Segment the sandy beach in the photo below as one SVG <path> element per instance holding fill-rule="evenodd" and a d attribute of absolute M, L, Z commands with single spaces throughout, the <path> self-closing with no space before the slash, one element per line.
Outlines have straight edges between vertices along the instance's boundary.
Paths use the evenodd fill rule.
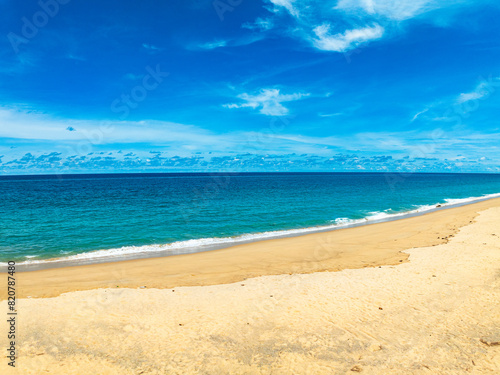
<path fill-rule="evenodd" d="M 370 374 L 500 374 L 500 198 L 486 201 L 395 221 L 291 238 L 264 241 L 203 253 L 18 273 L 18 356 L 16 369 L 9 368 L 5 357 L 0 365 L 0 372 L 7 374 L 345 374 L 360 372 Z M 6 334 L 1 334 L 0 345 L 8 348 Z M 1 320 L 0 331 L 7 333 L 6 319 Z M 5 299 L 0 309 L 7 311 Z"/>

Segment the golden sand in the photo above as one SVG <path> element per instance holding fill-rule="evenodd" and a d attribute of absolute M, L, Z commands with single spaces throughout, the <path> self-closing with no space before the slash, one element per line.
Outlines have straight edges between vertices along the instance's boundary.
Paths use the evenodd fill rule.
<path fill-rule="evenodd" d="M 198 286 L 230 283 L 259 276 L 328 271 L 337 271 L 348 268 L 359 268 L 398 264 L 407 259 L 409 255 L 401 251 L 411 248 L 443 243 L 462 226 L 470 223 L 480 210 L 493 206 L 500 206 L 500 198 L 478 203 L 439 211 L 420 216 L 395 221 L 287 238 L 262 241 L 202 253 L 136 260 L 26 272 L 18 274 L 19 297 L 53 297 L 65 292 L 105 288 L 127 287 L 132 289 L 143 285 L 152 288 L 169 288 L 177 286 Z M 2 288 L 0 292 L 0 299 L 5 299 L 6 293 Z"/>
<path fill-rule="evenodd" d="M 0 363 L 0 373 L 17 374 L 348 374 L 359 372 L 374 374 L 495 374 L 500 373 L 500 288 L 500 200 L 496 199 L 397 221 L 285 239 L 264 241 L 206 253 L 20 273 L 18 287 L 20 296 L 58 296 L 53 298 L 24 298 L 18 301 L 18 357 L 16 371 L 6 367 L 7 358 Z M 0 346 L 7 347 L 6 335 L 0 334 Z M 3 318 L 0 332 L 8 332 Z M 0 308 L 7 311 L 4 300 Z"/>

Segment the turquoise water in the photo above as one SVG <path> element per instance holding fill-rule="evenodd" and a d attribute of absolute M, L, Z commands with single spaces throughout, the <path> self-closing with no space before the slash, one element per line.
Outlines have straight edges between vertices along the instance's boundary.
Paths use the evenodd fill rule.
<path fill-rule="evenodd" d="M 1 220 L 0 225 L 0 262 L 12 261 L 34 263 L 62 260 L 103 259 L 145 256 L 194 252 L 233 244 L 239 242 L 290 234 L 296 234 L 326 227 L 341 227 L 348 224 L 378 220 L 413 212 L 421 212 L 435 208 L 436 204 L 450 204 L 467 202 L 476 197 L 500 193 L 500 175 L 488 174 L 410 174 L 406 175 L 367 173 L 305 173 L 271 174 L 217 174 L 109 175 L 0 177 Z"/>

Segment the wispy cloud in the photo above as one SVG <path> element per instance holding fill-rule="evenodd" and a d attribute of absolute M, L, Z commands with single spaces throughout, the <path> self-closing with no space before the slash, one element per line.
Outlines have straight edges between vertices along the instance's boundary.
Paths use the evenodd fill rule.
<path fill-rule="evenodd" d="M 267 30 L 272 28 L 293 38 L 300 38 L 319 50 L 338 52 L 344 52 L 375 40 L 397 33 L 403 32 L 404 28 L 400 27 L 399 23 L 418 17 L 433 16 L 435 11 L 446 8 L 457 8 L 477 5 L 485 1 L 460 0 L 454 1 L 438 0 L 326 0 L 265 0 L 270 4 L 265 7 L 272 13 L 269 17 L 259 17 L 254 24 L 245 24 L 244 27 L 252 29 L 260 28 Z M 283 13 L 289 17 L 284 18 Z"/>
<path fill-rule="evenodd" d="M 66 57 L 67 59 L 79 61 L 87 61 L 87 59 L 83 57 L 76 55 L 69 53 L 71 54 L 67 54 Z"/>
<path fill-rule="evenodd" d="M 485 93 L 479 92 L 472 92 L 468 93 L 461 93 L 457 100 L 457 103 L 460 104 L 473 100 L 480 99 L 486 95 Z"/>
<path fill-rule="evenodd" d="M 151 44 L 145 43 L 143 43 L 142 46 L 144 48 L 148 51 L 152 53 L 160 52 L 164 49 L 157 46 Z"/>
<path fill-rule="evenodd" d="M 332 28 L 330 24 L 324 24 L 316 27 L 314 31 L 316 38 L 312 38 L 312 42 L 315 47 L 321 50 L 327 51 L 344 52 L 357 46 L 360 44 L 373 40 L 380 39 L 384 33 L 384 28 L 379 25 L 357 29 L 348 30 L 343 33 L 338 33 L 331 36 L 330 31 Z"/>
<path fill-rule="evenodd" d="M 131 73 L 126 73 L 124 76 L 125 79 L 130 80 L 136 80 L 140 79 L 144 77 L 144 75 Z"/>
<path fill-rule="evenodd" d="M 421 159 L 423 170 L 442 170 L 456 167 L 455 163 L 458 159 L 462 166 L 469 160 L 476 168 L 499 165 L 498 148 L 500 132 L 482 132 L 463 129 L 451 131 L 436 129 L 432 131 L 382 132 L 367 132 L 339 135 L 309 136 L 290 132 L 242 131 L 215 133 L 197 126 L 157 121 L 99 121 L 59 119 L 24 109 L 14 109 L 0 108 L 0 136 L 9 142 L 0 143 L 0 154 L 4 155 L 0 171 L 43 168 L 54 170 L 58 168 L 86 168 L 90 170 L 130 168 L 198 168 L 202 170 L 213 168 L 287 168 L 328 167 L 334 165 L 339 168 L 362 164 L 366 169 L 381 168 L 397 169 L 403 165 L 413 165 L 411 159 Z M 283 113 L 280 105 L 269 103 L 274 100 L 291 101 L 301 99 L 304 94 L 280 94 L 278 90 L 271 89 L 266 92 L 244 96 L 247 102 L 228 106 L 232 108 L 248 107 L 263 110 L 265 103 L 271 114 Z M 127 144 L 127 154 L 117 151 L 123 148 Z M 215 148 L 218 156 L 209 156 Z M 36 145 L 36 153 L 44 155 L 35 156 L 33 145 Z M 12 150 L 11 145 L 19 146 Z M 244 152 L 245 156 L 235 154 Z"/>
<path fill-rule="evenodd" d="M 327 112 L 327 114 L 321 113 L 318 114 L 319 117 L 331 117 L 340 116 L 344 114 L 341 112 L 337 112 L 339 113 L 332 113 L 328 114 Z"/>
<path fill-rule="evenodd" d="M 278 9 L 282 8 L 286 9 L 292 16 L 298 17 L 299 16 L 299 12 L 297 8 L 296 9 L 294 5 L 296 1 L 294 0 L 268 0 L 275 6 L 274 10 L 280 10 Z"/>
<path fill-rule="evenodd" d="M 461 93 L 456 100 L 457 104 L 462 104 L 470 101 L 475 100 L 481 99 L 487 96 L 491 93 L 493 88 L 486 82 L 480 82 L 473 91 L 465 93 Z M 497 77 L 493 80 L 500 82 L 500 78 Z"/>
<path fill-rule="evenodd" d="M 238 38 L 230 39 L 232 38 L 214 40 L 207 42 L 186 44 L 184 47 L 189 50 L 195 50 L 193 51 L 202 50 L 211 50 L 224 47 L 239 47 L 249 45 L 257 42 L 267 37 L 262 33 L 251 35 L 246 35 Z"/>
<path fill-rule="evenodd" d="M 411 122 L 413 122 L 421 115 L 427 112 L 428 112 L 429 108 L 425 108 L 425 109 L 415 114 L 412 119 Z"/>
<path fill-rule="evenodd" d="M 444 0 L 381 0 L 340 0 L 335 7 L 335 9 L 344 11 L 352 14 L 377 16 L 386 17 L 386 18 L 399 21 L 409 19 L 426 12 L 443 7 L 450 6 L 452 2 Z M 455 2 L 456 4 L 462 2 L 461 0 Z"/>
<path fill-rule="evenodd" d="M 305 93 L 281 94 L 279 89 L 262 89 L 258 94 L 252 95 L 245 93 L 238 95 L 238 98 L 244 101 L 244 103 L 235 103 L 222 105 L 226 108 L 249 108 L 258 109 L 261 114 L 272 116 L 283 116 L 289 113 L 289 109 L 282 105 L 282 103 L 299 100 L 310 95 L 311 94 Z"/>
<path fill-rule="evenodd" d="M 218 40 L 216 41 L 199 44 L 199 48 L 204 49 L 214 49 L 227 46 L 228 41 L 224 40 Z"/>
<path fill-rule="evenodd" d="M 246 29 L 264 31 L 270 30 L 274 27 L 274 23 L 272 18 L 268 17 L 269 18 L 257 18 L 254 22 L 250 23 L 245 23 L 241 26 Z"/>
<path fill-rule="evenodd" d="M 444 97 L 439 99 L 428 105 L 422 110 L 415 114 L 411 120 L 412 123 L 421 117 L 434 121 L 452 121 L 457 124 L 461 124 L 463 119 L 468 118 L 472 112 L 479 110 L 479 101 L 484 101 L 500 89 L 500 77 L 495 77 L 490 75 L 487 79 L 481 77 L 479 82 L 472 91 L 462 93 Z"/>
<path fill-rule="evenodd" d="M 102 145 L 129 144 L 160 144 L 178 150 L 210 150 L 214 149 L 230 151 L 260 137 L 255 132 L 235 131 L 216 133 L 195 125 L 189 125 L 163 121 L 107 121 L 60 119 L 21 107 L 17 109 L 9 108 L 0 108 L 0 138 L 8 139 L 19 142 L 48 142 L 71 145 L 86 144 Z M 325 146 L 345 151 L 382 152 L 406 153 L 410 150 L 425 150 L 426 155 L 445 157 L 453 153 L 460 153 L 470 156 L 486 156 L 498 161 L 498 145 L 500 141 L 500 133 L 475 131 L 464 129 L 449 131 L 438 129 L 431 131 L 383 132 L 373 133 L 363 132 L 354 134 L 340 135 L 331 134 L 318 137 L 282 132 L 272 134 L 266 142 L 256 145 L 262 152 L 291 151 L 307 148 L 307 152 L 325 153 Z M 239 96 L 245 102 L 225 105 L 226 108 L 248 108 L 257 109 L 263 114 L 271 116 L 287 115 L 288 111 L 281 103 L 298 100 L 310 95 L 301 93 L 281 94 L 278 89 L 266 89 L 255 95 L 243 94 Z M 7 149 L 0 149 L 0 154 L 7 152 Z"/>
<path fill-rule="evenodd" d="M 101 144 L 149 142 L 189 143 L 207 144 L 214 141 L 212 132 L 196 126 L 163 121 L 109 121 L 66 119 L 59 119 L 43 113 L 33 112 L 28 109 L 20 108 L 0 108 L 0 137 L 4 138 L 45 141 L 64 142 L 83 142 Z M 74 129 L 79 131 L 70 131 Z"/>

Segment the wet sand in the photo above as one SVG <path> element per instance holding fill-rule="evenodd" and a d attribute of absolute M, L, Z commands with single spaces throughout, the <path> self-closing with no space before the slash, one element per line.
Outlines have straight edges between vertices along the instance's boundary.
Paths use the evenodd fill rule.
<path fill-rule="evenodd" d="M 26 298 L 18 300 L 18 367 L 14 370 L 7 367 L 5 357 L 0 366 L 0 373 L 11 374 L 350 374 L 359 372 L 373 374 L 500 374 L 500 226 L 500 198 L 391 222 L 291 238 L 265 241 L 204 253 L 21 273 L 17 274 L 19 295 Z M 6 335 L 0 335 L 0 346 L 7 347 Z M 0 326 L 1 332 L 8 332 L 4 318 Z M 0 308 L 7 312 L 6 300 Z"/>
<path fill-rule="evenodd" d="M 99 288 L 135 288 L 141 286 L 152 288 L 169 288 L 179 286 L 197 286 L 230 283 L 258 276 L 329 271 L 337 271 L 349 268 L 359 268 L 398 264 L 407 260 L 408 255 L 402 251 L 411 248 L 444 243 L 458 228 L 471 222 L 480 210 L 493 206 L 500 206 L 500 199 L 493 199 L 481 202 L 438 211 L 419 216 L 388 222 L 294 237 L 260 241 L 201 253 L 60 268 L 18 273 L 18 297 L 53 297 L 65 292 L 87 290 Z M 6 290 L 0 290 L 0 299 L 6 299 Z"/>

